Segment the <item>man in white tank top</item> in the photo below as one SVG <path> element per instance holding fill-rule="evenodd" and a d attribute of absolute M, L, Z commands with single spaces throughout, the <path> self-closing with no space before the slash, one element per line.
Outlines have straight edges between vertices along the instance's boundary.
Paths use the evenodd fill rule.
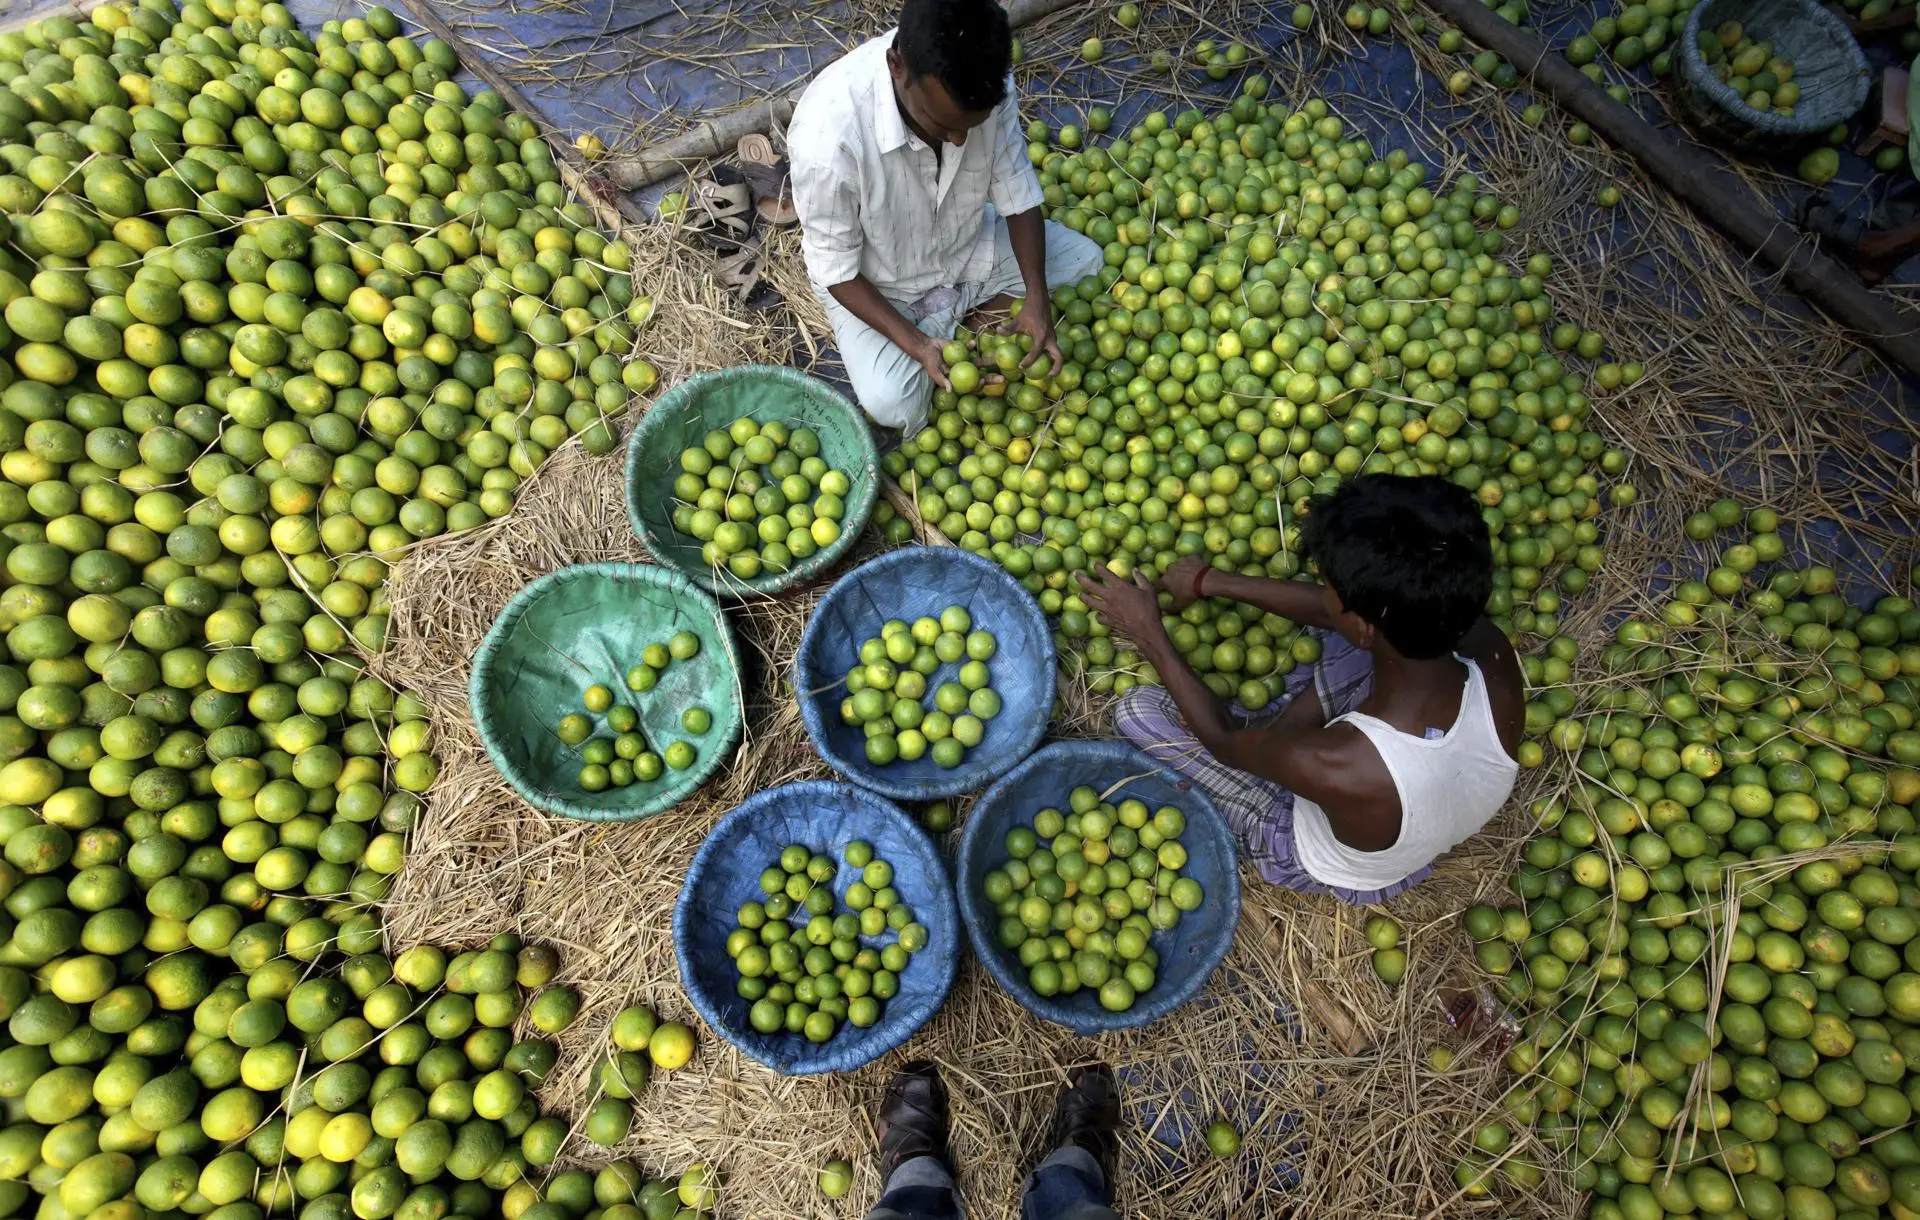
<path fill-rule="evenodd" d="M 1471 493 L 1441 477 L 1363 476 L 1314 501 L 1299 530 L 1300 549 L 1317 567 L 1326 584 L 1245 576 L 1185 556 L 1156 581 L 1126 581 L 1103 569 L 1079 577 L 1084 598 L 1114 631 L 1131 639 L 1166 685 L 1128 690 L 1116 711 L 1116 729 L 1142 749 L 1189 777 L 1213 798 L 1261 874 L 1277 885 L 1360 903 L 1380 902 L 1425 878 L 1436 858 L 1482 828 L 1506 800 L 1515 779 L 1524 700 L 1523 679 L 1514 649 L 1482 611 L 1493 586 L 1489 530 Z M 1162 621 L 1161 592 L 1175 613 L 1202 596 L 1236 601 L 1320 633 L 1324 651 L 1316 667 L 1289 674 L 1284 709 L 1268 723 L 1250 724 L 1214 695 L 1175 648 Z"/>

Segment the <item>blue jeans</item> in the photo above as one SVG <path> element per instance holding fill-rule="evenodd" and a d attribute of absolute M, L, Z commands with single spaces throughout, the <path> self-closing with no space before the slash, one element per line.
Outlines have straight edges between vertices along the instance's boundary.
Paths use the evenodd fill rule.
<path fill-rule="evenodd" d="M 1108 1189 L 1095 1158 L 1082 1149 L 1070 1147 L 1057 1150 L 1038 1166 L 1025 1185 L 1021 1201 L 1021 1220 L 1120 1220 L 1111 1208 Z M 902 1164 L 888 1181 L 884 1192 L 866 1220 L 963 1220 L 952 1177 L 935 1157 L 919 1157 Z"/>

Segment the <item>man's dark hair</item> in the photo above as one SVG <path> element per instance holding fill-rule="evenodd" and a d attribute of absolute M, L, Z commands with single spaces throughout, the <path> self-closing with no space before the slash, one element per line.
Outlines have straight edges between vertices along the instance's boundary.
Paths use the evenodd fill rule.
<path fill-rule="evenodd" d="M 1011 32 L 1007 15 L 997 0 L 904 0 L 895 43 L 909 78 L 936 77 L 957 105 L 970 112 L 990 111 L 1006 98 L 1006 78 L 1011 66 Z"/>
<path fill-rule="evenodd" d="M 1397 651 L 1411 659 L 1433 659 L 1452 651 L 1483 612 L 1492 587 L 1492 552 L 1488 529 L 1473 495 L 1440 476 L 1399 476 L 1371 473 L 1348 481 L 1331 494 L 1315 498 L 1301 526 L 1301 546 L 1346 607 L 1378 630 Z"/>

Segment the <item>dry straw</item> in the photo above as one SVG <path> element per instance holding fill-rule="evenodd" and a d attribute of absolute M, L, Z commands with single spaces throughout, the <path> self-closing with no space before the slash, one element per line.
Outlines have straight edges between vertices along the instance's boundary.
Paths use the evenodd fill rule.
<path fill-rule="evenodd" d="M 909 1055 L 937 1059 L 954 1089 L 955 1153 L 971 1215 L 1008 1215 L 1068 1064 L 1095 1056 L 1117 1063 L 1130 1081 L 1119 1208 L 1139 1220 L 1281 1216 L 1567 1216 L 1575 1207 L 1562 1179 L 1486 1202 L 1461 1198 L 1453 1166 L 1513 1078 L 1485 1047 L 1466 1047 L 1451 1071 L 1430 1071 L 1426 1051 L 1446 1038 L 1434 991 L 1472 971 L 1456 916 L 1475 901 L 1502 901 L 1531 800 L 1566 788 L 1560 769 L 1529 773 L 1510 810 L 1389 909 L 1405 925 L 1412 966 L 1397 991 L 1374 979 L 1360 928 L 1368 913 L 1248 881 L 1240 937 L 1211 986 L 1182 1012 L 1143 1030 L 1083 1041 L 1026 1015 L 969 962 L 944 1010 L 905 1049 L 856 1074 L 826 1079 L 777 1078 L 703 1030 L 694 1064 L 656 1079 L 639 1099 L 634 1137 L 619 1151 L 661 1174 L 700 1160 L 722 1169 L 721 1215 L 752 1220 L 860 1215 L 878 1193 L 869 1113 L 887 1074 Z M 1883 420 L 1861 408 L 1884 392 L 1883 374 L 1860 347 L 1750 270 L 1746 260 L 1604 149 L 1566 144 L 1556 117 L 1536 131 L 1519 121 L 1516 96 L 1481 87 L 1450 103 L 1438 84 L 1462 64 L 1420 43 L 1424 88 L 1408 98 L 1326 94 L 1324 71 L 1357 48 L 1333 4 L 1321 3 L 1316 34 L 1282 44 L 1261 66 L 1289 101 L 1319 94 L 1363 131 L 1388 113 L 1420 134 L 1417 150 L 1442 179 L 1469 169 L 1523 212 L 1510 249 L 1551 254 L 1560 314 L 1607 335 L 1617 357 L 1647 363 L 1638 386 L 1596 396 L 1595 427 L 1634 454 L 1641 506 L 1609 516 L 1607 561 L 1562 627 L 1584 645 L 1575 684 L 1602 681 L 1592 661 L 1617 609 L 1643 607 L 1664 562 L 1688 553 L 1683 518 L 1723 494 L 1778 506 L 1790 523 L 1843 516 L 1866 555 L 1910 545 L 1920 500 L 1910 458 L 1913 423 L 1897 402 Z M 418 545 L 396 580 L 392 649 L 377 665 L 384 677 L 422 691 L 433 709 L 444 768 L 387 911 L 393 943 L 477 943 L 506 927 L 558 945 L 586 1004 L 543 1100 L 577 1120 L 586 1109 L 588 1068 L 620 1006 L 645 1001 L 666 1016 L 691 1020 L 674 968 L 669 925 L 679 877 L 708 828 L 748 793 L 826 771 L 808 749 L 784 676 L 816 590 L 730 612 L 744 655 L 749 730 L 743 747 L 706 789 L 676 809 L 638 825 L 585 825 L 542 817 L 514 798 L 480 752 L 466 707 L 466 660 L 507 598 L 535 576 L 571 562 L 644 558 L 625 521 L 619 455 L 596 458 L 567 445 L 525 486 L 514 514 L 475 532 Z M 668 378 L 750 361 L 809 363 L 831 340 L 789 234 L 777 237 L 769 272 L 791 309 L 748 316 L 712 284 L 710 263 L 666 230 L 632 234 L 637 285 L 659 304 L 639 347 Z M 1120 92 L 1148 91 L 1184 102 L 1191 79 L 1151 71 L 1148 54 L 1251 29 L 1252 4 L 1154 4 L 1146 26 L 1128 36 L 1092 4 L 1024 30 L 1028 95 L 1078 104 L 1066 85 L 1080 41 L 1094 31 L 1139 60 L 1111 76 Z M 585 45 L 509 55 L 526 79 L 575 80 L 646 43 L 645 29 L 608 27 Z M 837 21 L 842 44 L 884 27 L 890 5 L 810 8 L 809 21 Z M 838 1155 L 857 1166 L 853 1195 L 831 1205 L 813 1187 L 818 1166 Z M 1241 1156 L 1216 1162 L 1197 1137 L 1218 1116 L 1246 1133 Z M 1074 683 L 1065 724 L 1075 734 L 1103 731 L 1106 708 Z M 715 34 L 766 9 L 746 3 L 707 18 Z M 1625 197 L 1612 213 L 1588 203 L 1609 182 Z M 641 143 L 637 128 L 603 133 L 624 146 Z M 588 1165 L 605 1156 L 580 1141 L 571 1151 Z M 1524 1136 L 1514 1152 L 1552 1162 Z M 784 82 L 742 82 L 762 94 Z"/>

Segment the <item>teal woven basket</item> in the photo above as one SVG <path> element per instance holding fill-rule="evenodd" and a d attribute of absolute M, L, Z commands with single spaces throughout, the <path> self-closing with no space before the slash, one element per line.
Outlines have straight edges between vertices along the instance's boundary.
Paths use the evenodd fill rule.
<path fill-rule="evenodd" d="M 865 417 L 849 400 L 819 380 L 787 366 L 748 365 L 696 375 L 675 385 L 648 409 L 630 438 L 626 468 L 628 512 L 631 524 L 651 556 L 714 592 L 739 598 L 771 596 L 809 582 L 830 569 L 851 547 L 868 522 L 879 486 L 878 454 Z M 813 429 L 820 439 L 820 458 L 850 479 L 838 539 L 786 568 L 743 579 L 726 570 L 709 567 L 702 558 L 700 541 L 674 528 L 672 483 L 681 472 L 680 455 L 686 448 L 699 446 L 708 432 L 723 428 L 743 417 Z"/>
<path fill-rule="evenodd" d="M 744 718 L 739 661 L 732 635 L 718 602 L 679 573 L 652 564 L 600 563 L 564 568 L 540 577 L 516 594 L 492 626 L 474 656 L 469 682 L 472 711 L 481 740 L 493 764 L 524 799 L 543 812 L 590 821 L 631 821 L 665 811 L 706 782 L 733 751 L 741 735 Z M 562 716 L 583 711 L 583 692 L 595 682 L 612 688 L 615 703 L 635 708 L 640 732 L 658 753 L 680 740 L 693 746 L 696 759 L 684 770 L 665 769 L 657 780 L 590 792 L 579 783 L 580 747 L 563 742 L 555 731 Z M 624 680 L 649 643 L 664 643 L 679 631 L 691 631 L 701 643 L 697 655 L 667 665 L 650 691 L 635 694 Z M 682 714 L 696 704 L 711 712 L 711 725 L 704 734 L 689 733 Z M 612 736 L 603 716 L 595 715 L 594 737 Z"/>

